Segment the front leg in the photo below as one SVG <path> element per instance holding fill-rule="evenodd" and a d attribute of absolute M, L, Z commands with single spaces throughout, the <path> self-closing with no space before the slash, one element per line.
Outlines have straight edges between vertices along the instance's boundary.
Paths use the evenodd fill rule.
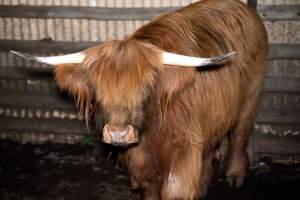
<path fill-rule="evenodd" d="M 125 160 L 127 164 L 127 167 L 129 171 L 131 181 L 132 189 L 142 189 L 143 193 L 143 199 L 146 200 L 160 200 L 160 186 L 156 172 L 156 168 L 154 166 L 155 159 L 146 159 L 147 155 L 147 150 L 146 152 L 144 145 L 143 147 L 143 142 L 139 145 L 131 148 L 127 150 L 126 155 L 125 157 L 124 155 L 123 161 Z"/>
<path fill-rule="evenodd" d="M 160 200 L 159 189 L 160 191 L 159 186 L 159 185 L 156 181 L 154 182 L 144 182 L 143 185 L 143 199 L 146 200 Z"/>
<path fill-rule="evenodd" d="M 164 200 L 180 199 L 181 200 L 189 200 L 198 198 L 202 191 L 201 187 L 203 184 L 201 183 L 202 179 L 202 159 L 203 155 L 202 154 L 203 150 L 202 146 L 189 146 L 185 149 L 181 150 L 180 153 L 174 153 L 173 155 L 169 173 L 166 178 L 163 185 L 161 193 L 161 199 Z"/>

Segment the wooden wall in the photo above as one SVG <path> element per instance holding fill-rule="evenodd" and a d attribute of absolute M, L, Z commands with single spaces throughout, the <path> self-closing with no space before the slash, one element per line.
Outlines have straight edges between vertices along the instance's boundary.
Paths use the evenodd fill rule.
<path fill-rule="evenodd" d="M 41 143 L 47 141 L 67 143 L 80 142 L 88 131 L 85 126 L 83 118 L 75 108 L 72 98 L 64 93 L 59 91 L 53 79 L 52 70 L 47 66 L 25 61 L 9 54 L 7 50 L 12 49 L 39 55 L 55 55 L 70 52 L 74 52 L 113 38 L 121 39 L 149 21 L 151 17 L 159 14 L 188 4 L 197 0 L 77 0 L 0 0 L 0 138 L 9 138 L 23 142 Z M 285 159 L 295 159 L 300 153 L 300 29 L 300 4 L 298 0 L 258 0 L 258 10 L 268 30 L 270 47 L 269 62 L 269 69 L 265 79 L 261 101 L 254 127 L 254 133 L 249 144 L 249 151 L 254 162 L 265 156 L 272 158 L 276 155 Z"/>

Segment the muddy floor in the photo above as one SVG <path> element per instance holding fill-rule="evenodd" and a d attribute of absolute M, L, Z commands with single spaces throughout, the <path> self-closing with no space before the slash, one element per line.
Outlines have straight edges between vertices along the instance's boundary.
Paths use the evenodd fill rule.
<path fill-rule="evenodd" d="M 140 199 L 139 193 L 130 189 L 129 183 L 129 179 L 125 171 L 119 168 L 114 160 L 114 153 L 103 155 L 101 149 L 89 146 L 79 145 L 73 146 L 48 144 L 40 145 L 23 145 L 9 141 L 0 141 L 0 200 L 126 200 L 130 199 L 135 200 Z M 220 177 L 210 188 L 209 193 L 205 200 L 270 200 L 279 199 L 281 200 L 300 199 L 300 167 L 298 166 L 291 168 L 283 166 L 275 166 L 264 170 L 253 170 L 243 187 L 239 189 L 231 189 Z"/>

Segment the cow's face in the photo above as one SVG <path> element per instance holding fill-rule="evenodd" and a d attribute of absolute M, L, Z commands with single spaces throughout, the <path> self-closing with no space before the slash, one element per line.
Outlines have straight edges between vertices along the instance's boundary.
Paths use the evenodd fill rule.
<path fill-rule="evenodd" d="M 172 97 L 174 93 L 184 87 L 193 78 L 193 73 L 187 73 L 194 70 L 184 70 L 180 69 L 168 71 L 164 69 L 163 65 L 176 66 L 196 67 L 209 65 L 226 60 L 235 53 L 231 53 L 216 57 L 208 58 L 199 58 L 180 55 L 163 51 L 151 45 L 130 38 L 122 41 L 111 41 L 107 42 L 102 45 L 90 48 L 82 52 L 62 56 L 44 57 L 37 57 L 28 55 L 13 51 L 11 52 L 25 58 L 48 64 L 56 65 L 56 79 L 60 88 L 68 90 L 72 94 L 77 97 L 77 101 L 81 110 L 86 113 L 86 120 L 94 110 L 101 110 L 98 119 L 103 118 L 104 124 L 102 133 L 104 142 L 119 145 L 127 145 L 138 142 L 139 138 L 138 132 L 143 126 L 145 114 L 145 106 L 153 91 L 163 90 L 162 96 Z M 97 107 L 101 109 L 94 109 Z"/>
<path fill-rule="evenodd" d="M 56 68 L 56 79 L 60 87 L 68 90 L 76 96 L 77 96 L 80 107 L 88 114 L 95 110 L 102 110 L 96 115 L 102 115 L 95 118 L 101 120 L 103 137 L 103 141 L 110 144 L 123 146 L 133 144 L 139 142 L 139 131 L 142 127 L 144 120 L 145 105 L 155 86 L 156 75 L 162 68 L 162 61 L 160 51 L 151 45 L 131 40 L 117 41 L 109 41 L 100 46 L 89 49 L 85 52 L 85 58 L 83 62 L 77 65 L 72 64 L 58 65 Z M 94 105 L 90 105 L 92 101 Z"/>
<path fill-rule="evenodd" d="M 158 51 L 152 46 L 134 41 L 133 39 L 126 41 L 110 41 L 100 47 L 97 51 L 87 56 L 85 63 L 89 70 L 87 74 L 90 84 L 93 88 L 96 106 L 102 107 L 102 114 L 104 118 L 103 137 L 104 142 L 116 145 L 125 145 L 137 143 L 139 139 L 139 131 L 142 127 L 144 119 L 144 107 L 149 96 L 155 84 L 155 77 L 162 65 L 161 59 Z"/>

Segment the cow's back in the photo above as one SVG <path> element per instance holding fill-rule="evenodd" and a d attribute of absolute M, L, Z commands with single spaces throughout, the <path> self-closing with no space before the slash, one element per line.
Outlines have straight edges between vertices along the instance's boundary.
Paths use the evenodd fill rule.
<path fill-rule="evenodd" d="M 164 50 L 185 55 L 207 57 L 221 55 L 227 52 L 236 51 L 236 54 L 231 61 L 221 66 L 199 67 L 197 70 L 193 69 L 177 68 L 167 69 L 161 78 L 163 82 L 168 82 L 176 84 L 176 79 L 180 80 L 184 90 L 180 93 L 180 98 L 175 98 L 174 105 L 180 105 L 184 104 L 184 106 L 171 106 L 170 113 L 170 126 L 177 126 L 178 120 L 182 122 L 182 114 L 186 112 L 186 116 L 197 115 L 192 117 L 201 119 L 201 125 L 198 126 L 191 120 L 185 123 L 188 129 L 200 130 L 208 136 L 229 128 L 233 125 L 238 118 L 241 106 L 246 100 L 251 83 L 257 76 L 261 76 L 265 70 L 267 49 L 267 38 L 264 26 L 257 14 L 253 10 L 237 0 L 227 0 L 223 1 L 215 0 L 204 0 L 179 10 L 162 16 L 135 32 L 132 37 L 149 42 L 159 47 Z M 191 88 L 189 80 L 194 78 L 195 82 Z M 195 71 L 192 76 L 191 71 Z M 187 82 L 181 81 L 186 79 Z"/>
<path fill-rule="evenodd" d="M 180 11 L 179 12 L 190 20 L 193 25 L 193 31 L 197 38 L 198 45 L 205 56 L 211 56 L 220 55 L 226 52 L 236 51 L 237 54 L 233 57 L 232 62 L 213 70 L 207 70 L 199 68 L 199 72 L 196 77 L 198 81 L 195 85 L 195 89 L 186 96 L 190 96 L 197 93 L 199 98 L 195 98 L 200 108 L 197 110 L 201 120 L 201 127 L 204 133 L 208 134 L 205 138 L 213 138 L 219 134 L 222 138 L 222 133 L 234 126 L 240 116 L 241 108 L 248 100 L 249 95 L 255 90 L 260 90 L 260 83 L 267 65 L 266 61 L 267 55 L 267 36 L 265 28 L 262 22 L 255 11 L 238 1 L 234 0 L 227 0 L 223 1 L 213 0 L 204 0 L 204 1 L 190 6 Z"/>

